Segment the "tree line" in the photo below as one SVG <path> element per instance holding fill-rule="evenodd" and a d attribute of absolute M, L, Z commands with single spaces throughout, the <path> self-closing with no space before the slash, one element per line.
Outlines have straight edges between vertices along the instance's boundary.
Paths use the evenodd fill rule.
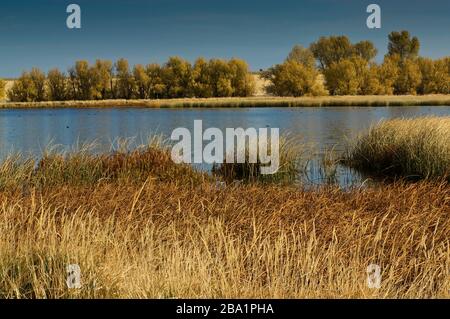
<path fill-rule="evenodd" d="M 108 60 L 98 60 L 91 66 L 88 61 L 78 61 L 65 73 L 56 68 L 51 70 L 46 74 L 37 68 L 22 73 L 7 93 L 10 100 L 16 102 L 58 101 L 71 100 L 135 99 L 185 98 L 192 97 L 206 98 L 211 97 L 241 97 L 253 95 L 255 86 L 254 79 L 246 62 L 242 60 L 234 58 L 230 60 L 213 59 L 207 60 L 203 58 L 197 59 L 193 65 L 179 57 L 171 57 L 165 64 L 161 65 L 155 63 L 146 65 L 137 64 L 131 69 L 127 60 L 123 58 L 114 63 Z"/>
<path fill-rule="evenodd" d="M 420 43 L 417 37 L 411 37 L 408 31 L 389 33 L 388 51 L 381 64 L 374 63 L 374 59 L 378 52 L 373 43 L 369 41 L 362 41 L 354 44 L 345 36 L 322 37 L 307 48 L 297 45 L 291 51 L 285 61 L 262 72 L 262 76 L 270 82 L 267 88 L 268 93 L 280 96 L 285 96 L 352 95 L 450 94 L 450 57 L 434 60 L 419 56 Z"/>
<path fill-rule="evenodd" d="M 382 63 L 377 64 L 373 61 L 379 52 L 371 41 L 362 41 L 353 44 L 347 36 L 322 37 L 307 48 L 297 45 L 291 51 L 284 62 L 261 72 L 261 77 L 270 83 L 266 86 L 267 93 L 278 96 L 364 95 L 441 94 L 450 94 L 450 57 L 435 60 L 419 56 L 420 44 L 418 37 L 412 37 L 408 31 L 389 33 L 388 51 Z M 46 74 L 37 68 L 22 74 L 7 93 L 9 100 L 18 102 L 119 99 L 152 99 L 197 97 L 201 98 L 216 97 L 240 97 L 251 96 L 255 89 L 255 81 L 246 62 L 239 59 L 223 60 L 198 58 L 193 65 L 180 57 L 171 57 L 163 66 L 155 63 L 146 65 L 137 64 L 131 69 L 126 59 L 120 59 L 114 63 L 108 60 L 96 60 L 92 66 L 88 61 L 77 61 L 66 73 L 54 68 Z M 0 80 L 0 98 L 5 95 L 5 82 Z"/>

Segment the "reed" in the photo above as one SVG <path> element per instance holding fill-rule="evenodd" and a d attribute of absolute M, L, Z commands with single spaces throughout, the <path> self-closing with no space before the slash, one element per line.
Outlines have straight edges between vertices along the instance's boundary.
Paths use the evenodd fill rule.
<path fill-rule="evenodd" d="M 348 164 L 359 169 L 384 176 L 400 176 L 415 179 L 431 178 L 450 179 L 450 117 L 423 117 L 412 119 L 395 119 L 381 122 L 375 125 L 357 139 L 349 148 L 347 158 Z"/>
<path fill-rule="evenodd" d="M 425 95 L 421 96 L 411 95 L 404 96 L 334 96 L 312 97 L 276 97 L 270 96 L 237 98 L 194 98 L 172 99 L 136 100 L 100 100 L 78 101 L 60 101 L 28 102 L 6 102 L 0 103 L 0 108 L 92 108 L 115 107 L 132 107 L 155 108 L 209 108 L 232 107 L 309 107 L 332 106 L 366 106 L 364 107 L 376 106 L 450 106 L 450 95 Z"/>
<path fill-rule="evenodd" d="M 49 152 L 39 163 L 20 157 L 11 157 L 0 166 L 0 298 L 320 298 L 450 298 L 450 214 L 450 188 L 448 183 L 433 181 L 411 183 L 397 182 L 370 187 L 343 190 L 335 185 L 312 189 L 277 183 L 236 183 L 218 187 L 214 179 L 187 166 L 173 164 L 164 147 L 151 145 L 144 148 L 128 151 L 121 149 L 105 154 L 91 154 L 86 150 L 65 154 Z M 382 278 L 380 290 L 367 287 L 367 268 L 370 263 L 380 265 Z M 81 269 L 81 289 L 68 289 L 66 266 L 77 263 Z M 326 161 L 335 162 L 331 156 Z"/>
<path fill-rule="evenodd" d="M 186 185 L 174 182 L 149 179 L 140 184 L 112 182 L 86 186 L 68 185 L 41 190 L 33 187 L 28 193 L 0 192 L 0 297 L 7 298 L 315 298 L 449 298 L 450 253 L 448 208 L 450 204 L 450 190 L 446 184 L 428 183 L 405 184 L 400 183 L 347 192 L 331 187 L 309 192 L 292 187 L 259 184 L 235 185 L 219 190 L 209 182 Z M 382 267 L 381 289 L 370 289 L 367 285 L 366 267 L 373 263 Z M 81 289 L 67 289 L 67 264 L 78 264 L 81 269 Z"/>
<path fill-rule="evenodd" d="M 214 165 L 212 169 L 213 174 L 220 177 L 229 183 L 234 181 L 247 182 L 280 183 L 291 183 L 300 179 L 301 175 L 305 173 L 304 169 L 308 158 L 308 149 L 306 144 L 302 144 L 299 139 L 287 134 L 280 137 L 279 146 L 279 166 L 277 171 L 273 174 L 261 174 L 261 166 L 268 166 L 271 164 L 262 164 L 258 155 L 256 163 L 251 163 L 247 147 L 246 149 L 245 160 L 242 164 L 237 161 L 237 153 L 235 150 L 235 157 L 233 163 L 223 163 Z M 273 153 L 269 146 L 268 154 Z M 268 143 L 270 147 L 270 140 Z"/>

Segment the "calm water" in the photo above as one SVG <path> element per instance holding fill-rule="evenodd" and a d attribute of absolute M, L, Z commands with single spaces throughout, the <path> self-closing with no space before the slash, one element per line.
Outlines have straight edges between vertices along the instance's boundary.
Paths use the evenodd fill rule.
<path fill-rule="evenodd" d="M 88 142 L 96 141 L 102 150 L 110 150 L 112 144 L 119 138 L 135 137 L 137 143 L 144 143 L 149 135 L 157 133 L 169 136 L 174 128 L 181 127 L 193 128 L 193 120 L 199 119 L 203 120 L 203 127 L 217 127 L 223 129 L 230 127 L 279 127 L 281 134 L 285 132 L 302 136 L 305 141 L 313 143 L 322 149 L 334 146 L 339 150 L 347 139 L 360 132 L 382 119 L 403 117 L 408 118 L 426 115 L 436 115 L 441 116 L 450 115 L 450 107 L 442 106 L 419 107 L 367 107 L 279 108 L 193 109 L 143 109 L 139 108 L 91 109 L 0 110 L 0 160 L 13 151 L 39 156 L 47 145 L 52 144 L 67 147 Z M 361 179 L 357 174 L 347 173 L 339 181 L 344 184 L 348 179 Z"/>

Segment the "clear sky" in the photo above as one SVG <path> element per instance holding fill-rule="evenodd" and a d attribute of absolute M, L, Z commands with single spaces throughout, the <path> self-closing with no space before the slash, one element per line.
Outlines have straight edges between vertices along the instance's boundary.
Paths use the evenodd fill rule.
<path fill-rule="evenodd" d="M 365 39 L 372 40 L 380 51 L 378 60 L 382 59 L 387 47 L 387 34 L 392 31 L 406 29 L 419 37 L 422 45 L 421 54 L 433 57 L 450 55 L 450 0 L 444 0 L 265 0 L 40 0 L 0 0 L 0 77 L 15 77 L 35 65 L 45 71 L 54 66 L 66 70 L 76 59 L 86 59 L 90 61 L 100 58 L 115 60 L 121 57 L 129 59 L 130 63 L 164 62 L 170 55 L 178 55 L 192 61 L 198 56 L 227 58 L 238 57 L 247 60 L 253 71 L 281 62 L 295 43 L 307 46 L 321 36 L 346 34 L 354 41 Z M 371 3 L 378 3 L 382 9 L 382 27 L 379 31 L 366 28 L 366 6 Z M 71 3 L 80 4 L 82 11 L 82 27 L 79 31 L 66 28 L 66 7 Z"/>

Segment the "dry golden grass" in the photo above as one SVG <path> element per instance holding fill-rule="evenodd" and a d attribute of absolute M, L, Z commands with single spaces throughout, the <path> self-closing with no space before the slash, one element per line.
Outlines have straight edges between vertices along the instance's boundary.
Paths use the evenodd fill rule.
<path fill-rule="evenodd" d="M 0 108 L 64 108 L 133 107 L 156 108 L 189 108 L 202 107 L 206 108 L 223 107 L 304 107 L 327 106 L 437 106 L 450 106 L 450 95 L 425 95 L 423 96 L 407 95 L 405 96 L 335 96 L 313 97 L 284 97 L 258 96 L 242 98 L 238 97 L 234 98 L 195 98 L 173 99 L 147 100 L 120 100 L 64 101 L 26 102 L 6 102 L 0 103 Z"/>
<path fill-rule="evenodd" d="M 64 297 L 101 298 L 177 298 L 181 297 L 278 298 L 326 297 L 335 298 L 423 298 L 450 297 L 450 187 L 447 183 L 425 182 L 413 184 L 398 183 L 344 191 L 334 186 L 311 191 L 295 187 L 260 184 L 246 184 L 222 187 L 207 178 L 198 180 L 197 172 L 175 176 L 142 166 L 140 156 L 133 153 L 129 158 L 106 157 L 105 167 L 113 168 L 110 172 L 140 172 L 140 179 L 124 178 L 114 173 L 107 178 L 89 178 L 98 171 L 81 164 L 84 183 L 72 173 L 79 167 L 71 164 L 79 159 L 68 158 L 67 162 L 47 162 L 28 176 L 13 159 L 2 167 L 2 175 L 14 180 L 29 181 L 24 187 L 12 187 L 13 181 L 0 189 L 0 297 L 17 298 L 60 298 Z M 66 268 L 67 264 L 79 264 L 82 272 L 82 289 L 68 289 L 66 285 Z M 381 289 L 369 289 L 366 284 L 366 268 L 372 262 L 382 267 Z M 51 174 L 49 170 L 62 174 L 72 172 L 63 179 Z M 172 172 L 174 168 L 160 162 L 161 167 Z M 105 157 L 96 157 L 95 163 L 105 162 Z M 152 156 L 144 153 L 142 158 L 147 159 Z"/>

